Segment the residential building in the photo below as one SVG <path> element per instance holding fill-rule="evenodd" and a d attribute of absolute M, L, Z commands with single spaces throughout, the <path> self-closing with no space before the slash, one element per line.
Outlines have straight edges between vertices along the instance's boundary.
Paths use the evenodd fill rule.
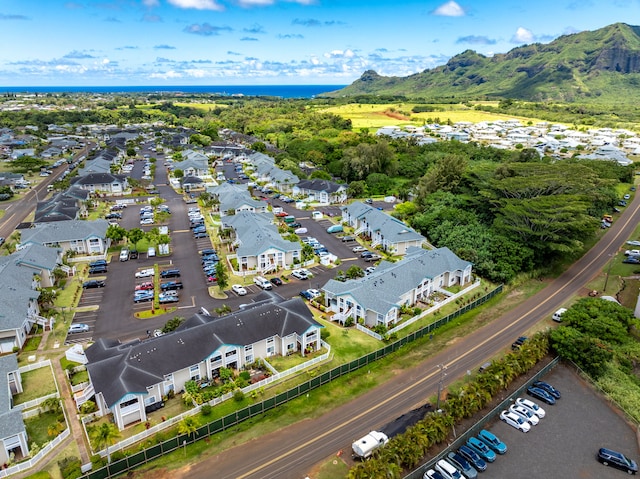
<path fill-rule="evenodd" d="M 72 185 L 91 192 L 99 193 L 116 194 L 114 195 L 123 194 L 128 188 L 127 175 L 118 175 L 105 172 L 99 172 L 97 173 L 90 173 L 73 177 L 70 180 Z"/>
<path fill-rule="evenodd" d="M 447 248 L 428 250 L 410 246 L 404 259 L 394 263 L 382 261 L 373 273 L 359 279 L 342 282 L 331 279 L 323 287 L 326 308 L 335 313 L 333 319 L 343 323 L 350 317 L 369 327 L 383 325 L 388 328 L 394 325 L 400 317 L 400 311 L 403 306 L 411 307 L 426 299 L 433 293 L 445 288 L 457 285 L 463 286 L 471 281 L 472 264 L 459 258 Z"/>
<path fill-rule="evenodd" d="M 99 219 L 92 221 L 74 220 L 39 223 L 34 224 L 31 228 L 21 230 L 21 241 L 20 248 L 30 244 L 37 244 L 60 248 L 65 252 L 70 251 L 83 255 L 101 255 L 106 253 L 111 242 L 106 236 L 106 232 L 109 225 L 107 220 Z"/>
<path fill-rule="evenodd" d="M 235 214 L 239 212 L 246 211 L 254 213 L 267 213 L 268 209 L 267 202 L 254 199 L 249 192 L 245 184 L 231 184 L 224 182 L 217 186 L 207 188 L 207 192 L 216 197 L 219 202 L 218 207 L 220 216 L 226 216 L 230 214 Z"/>
<path fill-rule="evenodd" d="M 5 464 L 9 462 L 12 457 L 15 459 L 21 459 L 29 456 L 28 440 L 25 427 L 22 416 L 21 409 L 13 409 L 13 395 L 23 392 L 20 373 L 19 374 L 17 359 L 15 354 L 0 356 L 0 464 Z"/>
<path fill-rule="evenodd" d="M 328 180 L 313 179 L 311 180 L 300 180 L 292 189 L 293 196 L 302 196 L 310 198 L 312 202 L 317 202 L 325 205 L 335 203 L 344 203 L 347 199 L 347 185 L 343 184 L 339 184 Z"/>
<path fill-rule="evenodd" d="M 129 424 L 146 420 L 146 411 L 158 403 L 171 391 L 183 391 L 187 381 L 208 381 L 217 377 L 222 367 L 240 370 L 259 359 L 277 355 L 283 356 L 296 352 L 304 355 L 306 351 L 317 350 L 321 347 L 320 331 L 322 326 L 314 320 L 311 312 L 300 298 L 284 299 L 274 293 L 262 292 L 256 303 L 231 314 L 218 318 L 203 314 L 195 314 L 176 330 L 156 338 L 123 344 L 116 340 L 100 338 L 86 350 L 87 364 L 91 385 L 95 392 L 97 405 L 101 414 L 112 413 L 117 426 L 122 429 Z"/>
<path fill-rule="evenodd" d="M 302 249 L 300 242 L 286 240 L 281 237 L 270 213 L 254 213 L 246 211 L 242 211 L 235 214 L 221 218 L 223 227 L 233 229 L 235 238 L 232 244 L 236 247 L 235 256 L 237 260 L 239 272 L 254 271 L 258 274 L 268 274 L 279 269 L 290 269 L 293 264 L 301 261 Z"/>
<path fill-rule="evenodd" d="M 380 245 L 384 251 L 397 255 L 404 255 L 409 247 L 420 247 L 426 242 L 426 238 L 399 220 L 376 208 L 361 202 L 354 202 L 341 208 L 343 215 L 341 219 L 354 229 L 356 235 L 363 235 L 371 239 L 371 246 L 375 248 Z"/>

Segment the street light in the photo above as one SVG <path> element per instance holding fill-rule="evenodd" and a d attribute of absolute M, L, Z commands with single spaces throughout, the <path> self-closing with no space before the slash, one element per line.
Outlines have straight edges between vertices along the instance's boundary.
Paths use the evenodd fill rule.
<path fill-rule="evenodd" d="M 440 378 L 438 383 L 437 402 L 436 407 L 436 411 L 440 411 L 440 401 L 442 390 L 444 377 L 447 376 L 445 372 L 447 368 L 445 364 L 439 364 L 437 367 L 439 368 L 440 374 Z"/>

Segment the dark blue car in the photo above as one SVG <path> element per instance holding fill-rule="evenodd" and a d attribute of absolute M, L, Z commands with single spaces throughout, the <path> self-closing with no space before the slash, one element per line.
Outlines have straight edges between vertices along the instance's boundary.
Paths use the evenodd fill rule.
<path fill-rule="evenodd" d="M 477 453 L 467 446 L 463 444 L 458 451 L 460 455 L 473 465 L 473 467 L 479 471 L 485 471 L 487 467 L 486 463 Z"/>
<path fill-rule="evenodd" d="M 477 472 L 471 464 L 463 457 L 458 453 L 454 452 L 450 452 L 447 456 L 447 460 L 463 473 L 466 478 L 473 479 L 477 478 Z"/>
<path fill-rule="evenodd" d="M 561 397 L 561 393 L 555 388 L 551 385 L 545 382 L 541 381 L 537 381 L 533 383 L 533 387 L 537 387 L 544 390 L 556 399 L 560 399 Z"/>
<path fill-rule="evenodd" d="M 555 405 L 555 398 L 548 393 L 548 392 L 543 389 L 534 386 L 531 386 L 527 389 L 527 393 L 531 396 L 536 398 L 550 405 Z"/>

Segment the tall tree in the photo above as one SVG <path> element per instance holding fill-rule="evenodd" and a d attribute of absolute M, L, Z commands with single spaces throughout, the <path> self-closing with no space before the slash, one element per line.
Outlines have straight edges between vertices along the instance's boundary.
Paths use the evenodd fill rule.
<path fill-rule="evenodd" d="M 90 426 L 88 429 L 88 433 L 97 449 L 101 449 L 102 447 L 106 447 L 107 457 L 109 463 L 111 460 L 109 447 L 114 444 L 121 435 L 115 424 L 108 422 L 104 422 L 99 425 Z"/>

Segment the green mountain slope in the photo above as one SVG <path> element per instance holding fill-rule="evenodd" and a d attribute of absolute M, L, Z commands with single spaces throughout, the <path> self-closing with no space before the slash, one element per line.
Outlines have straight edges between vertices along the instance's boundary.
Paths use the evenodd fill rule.
<path fill-rule="evenodd" d="M 511 98 L 535 101 L 550 100 L 570 101 L 588 99 L 604 101 L 640 99 L 640 27 L 617 23 L 595 31 L 588 31 L 560 37 L 549 44 L 534 44 L 518 47 L 504 54 L 487 57 L 469 49 L 453 57 L 444 65 L 406 77 L 383 77 L 372 71 L 367 71 L 356 81 L 344 89 L 324 95 L 335 97 L 365 95 L 398 95 L 416 98 L 441 98 L 452 97 L 463 99 L 484 97 Z"/>

